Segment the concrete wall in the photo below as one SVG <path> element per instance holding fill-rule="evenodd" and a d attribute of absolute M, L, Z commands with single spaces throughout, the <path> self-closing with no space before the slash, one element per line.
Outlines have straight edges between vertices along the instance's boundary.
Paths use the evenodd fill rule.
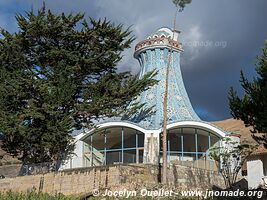
<path fill-rule="evenodd" d="M 121 165 L 105 167 L 83 168 L 74 170 L 70 170 L 54 173 L 50 173 L 43 175 L 26 176 L 13 178 L 0 179 L 0 192 L 8 191 L 11 190 L 17 192 L 25 192 L 34 189 L 52 194 L 58 193 L 62 193 L 66 195 L 75 194 L 85 194 L 89 193 L 94 189 L 108 188 L 111 189 L 122 188 L 134 190 L 143 186 L 148 186 L 157 185 L 159 174 L 157 165 L 146 165 L 140 164 L 138 165 Z M 214 185 L 221 187 L 223 187 L 223 179 L 219 174 L 215 173 L 211 174 L 210 171 L 203 170 L 182 166 L 173 166 L 169 168 L 168 175 L 169 184 L 179 190 L 186 189 L 200 189 L 204 190 L 209 189 Z"/>
<path fill-rule="evenodd" d="M 159 162 L 159 143 L 160 139 L 159 134 L 155 134 L 151 133 L 152 134 L 145 134 L 144 149 L 144 163 L 149 164 L 155 164 Z"/>
<path fill-rule="evenodd" d="M 262 178 L 264 177 L 264 169 L 263 156 L 250 156 L 250 157 L 247 162 L 247 175 L 248 187 L 251 188 L 256 188 L 260 186 L 263 182 Z"/>
<path fill-rule="evenodd" d="M 74 155 L 69 159 L 64 161 L 65 163 L 60 166 L 60 170 L 75 168 L 83 167 L 84 166 L 83 159 L 83 142 L 79 140 L 75 142 L 75 148 L 73 153 Z"/>

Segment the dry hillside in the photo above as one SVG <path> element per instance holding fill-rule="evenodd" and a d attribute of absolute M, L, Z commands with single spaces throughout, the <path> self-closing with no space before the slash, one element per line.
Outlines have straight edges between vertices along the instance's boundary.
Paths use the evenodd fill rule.
<path fill-rule="evenodd" d="M 232 118 L 221 121 L 219 121 L 211 122 L 211 123 L 219 127 L 228 132 L 232 132 L 237 133 L 241 135 L 241 142 L 244 143 L 256 143 L 256 141 L 252 138 L 250 130 L 252 130 L 252 128 L 250 127 L 245 127 L 244 122 L 240 120 L 236 120 Z"/>
<path fill-rule="evenodd" d="M 232 132 L 240 134 L 241 143 L 255 144 L 259 144 L 252 138 L 251 133 L 252 127 L 246 127 L 242 121 L 241 120 L 237 120 L 230 118 L 232 119 L 228 119 L 221 121 L 212 122 L 212 124 L 213 124 L 219 127 L 228 132 Z M 262 145 L 260 145 L 256 151 L 252 154 L 258 154 L 267 153 L 267 149 Z"/>
<path fill-rule="evenodd" d="M 3 165 L 12 164 L 16 164 L 21 162 L 15 157 L 13 157 L 6 153 L 5 151 L 0 148 L 0 166 Z M 0 147 L 1 145 L 1 140 L 0 142 Z"/>

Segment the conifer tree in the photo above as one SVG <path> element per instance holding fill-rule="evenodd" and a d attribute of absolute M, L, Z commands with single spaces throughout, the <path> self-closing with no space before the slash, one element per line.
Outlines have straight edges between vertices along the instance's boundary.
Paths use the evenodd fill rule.
<path fill-rule="evenodd" d="M 229 94 L 229 103 L 232 116 L 236 119 L 240 119 L 244 122 L 246 126 L 253 126 L 253 131 L 252 131 L 254 138 L 260 142 L 263 142 L 267 148 L 267 136 L 266 138 L 267 130 L 267 40 L 265 46 L 262 50 L 262 56 L 257 56 L 256 71 L 258 76 L 254 78 L 251 82 L 246 79 L 242 71 L 241 72 L 241 77 L 240 81 L 245 93 L 243 97 L 239 97 L 236 91 L 232 88 L 230 89 Z M 264 133 L 262 137 L 259 137 L 253 134 L 257 132 Z"/>
<path fill-rule="evenodd" d="M 123 25 L 116 25 L 106 20 L 96 20 L 92 19 L 86 20 L 83 14 L 54 14 L 43 6 L 37 13 L 33 11 L 27 12 L 25 16 L 20 14 L 16 18 L 19 30 L 15 33 L 11 33 L 1 28 L 0 51 L 0 130 L 2 134 L 2 148 L 12 155 L 17 156 L 25 163 L 48 162 L 59 160 L 71 153 L 73 146 L 71 133 L 73 129 L 91 125 L 94 120 L 105 117 L 117 116 L 127 111 L 132 112 L 143 105 L 135 105 L 129 110 L 129 103 L 143 91 L 157 82 L 153 78 L 154 72 L 149 73 L 141 80 L 127 72 L 117 74 L 117 66 L 122 57 L 123 50 L 130 47 L 133 38 L 129 29 L 124 30 Z"/>

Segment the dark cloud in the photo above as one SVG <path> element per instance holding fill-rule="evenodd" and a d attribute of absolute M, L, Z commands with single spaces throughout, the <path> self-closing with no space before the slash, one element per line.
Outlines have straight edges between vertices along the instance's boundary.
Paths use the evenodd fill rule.
<path fill-rule="evenodd" d="M 193 0 L 191 4 L 187 6 L 183 12 L 178 14 L 177 23 L 178 28 L 182 31 L 180 39 L 184 44 L 185 51 L 182 55 L 182 71 L 186 87 L 193 106 L 203 120 L 218 120 L 230 117 L 228 106 L 227 95 L 230 86 L 234 86 L 242 94 L 239 82 L 239 75 L 241 68 L 250 79 L 255 76 L 254 65 L 256 55 L 261 53 L 261 49 L 267 36 L 267 28 L 266 24 L 267 14 L 266 10 L 267 6 L 267 0 L 259 0 L 255 1 L 247 0 L 223 1 L 205 0 L 203 1 Z M 171 27 L 175 8 L 171 0 L 105 0 L 79 0 L 75 1 L 51 0 L 46 0 L 47 7 L 57 12 L 84 12 L 89 16 L 100 18 L 106 17 L 117 24 L 122 23 L 126 26 L 132 26 L 133 33 L 137 38 L 133 45 L 142 40 L 152 32 L 163 26 L 167 26 Z M 16 29 L 14 17 L 14 13 L 21 12 L 28 10 L 32 7 L 37 8 L 41 6 L 42 2 L 28 1 L 18 1 L 2 0 L 0 3 L 0 25 L 12 31 Z M 139 66 L 137 61 L 133 57 L 133 47 L 125 52 L 124 58 L 120 64 L 120 70 L 130 70 L 134 73 L 139 72 Z"/>
<path fill-rule="evenodd" d="M 207 12 L 198 18 L 201 25 L 201 40 L 206 41 L 224 41 L 228 44 L 225 48 L 217 47 L 198 47 L 199 50 L 198 57 L 190 62 L 185 62 L 183 66 L 184 77 L 188 92 L 194 107 L 204 107 L 209 111 L 210 115 L 202 116 L 201 117 L 208 120 L 217 120 L 229 117 L 229 113 L 227 95 L 229 87 L 233 86 L 240 91 L 239 78 L 241 68 L 250 80 L 255 75 L 254 66 L 256 55 L 259 54 L 267 35 L 267 28 L 264 24 L 267 15 L 264 8 L 267 8 L 267 1 L 261 1 L 254 2 L 250 1 L 233 1 L 230 6 L 226 1 L 214 2 L 210 2 L 209 8 L 205 8 Z M 184 59 L 188 61 L 191 56 L 184 52 Z"/>

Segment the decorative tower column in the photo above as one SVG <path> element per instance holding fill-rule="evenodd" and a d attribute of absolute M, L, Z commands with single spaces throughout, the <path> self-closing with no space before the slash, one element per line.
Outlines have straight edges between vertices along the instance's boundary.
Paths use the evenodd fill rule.
<path fill-rule="evenodd" d="M 134 56 L 139 62 L 141 66 L 141 70 L 139 74 L 140 78 L 142 78 L 146 72 L 154 70 L 158 71 L 156 78 L 159 82 L 159 83 L 141 94 L 136 101 L 142 103 L 146 103 L 146 107 L 149 108 L 153 107 L 153 113 L 143 118 L 142 114 L 138 113 L 132 120 L 133 122 L 146 129 L 153 130 L 162 128 L 163 122 L 163 102 L 165 86 L 166 72 L 170 48 L 173 47 L 171 65 L 170 64 L 169 87 L 168 104 L 167 113 L 168 111 L 167 120 L 167 125 L 175 122 L 188 120 L 193 121 L 199 121 L 200 119 L 194 111 L 191 104 L 184 86 L 183 80 L 180 67 L 180 53 L 183 52 L 181 43 L 178 42 L 179 31 L 174 31 L 174 40 L 171 39 L 173 32 L 168 28 L 161 28 L 149 36 L 146 40 L 142 41 L 136 45 Z"/>
<path fill-rule="evenodd" d="M 167 124 L 169 124 L 181 121 L 201 121 L 193 109 L 184 86 L 183 80 L 180 67 L 180 53 L 183 52 L 181 43 L 178 42 L 179 31 L 174 30 L 174 39 L 172 40 L 173 31 L 168 28 L 161 28 L 149 36 L 146 40 L 142 41 L 136 45 L 134 56 L 139 61 L 141 68 L 139 75 L 139 79 L 143 77 L 145 73 L 154 70 L 158 71 L 156 78 L 159 82 L 159 83 L 141 94 L 136 100 L 136 102 L 145 103 L 147 108 L 152 108 L 152 112 L 148 114 L 142 111 L 137 112 L 135 116 L 130 120 L 141 127 L 147 130 L 151 130 L 151 134 L 145 134 L 145 140 L 144 161 L 147 163 L 152 163 L 156 164 L 159 160 L 160 134 L 153 134 L 153 130 L 157 130 L 163 127 L 163 104 L 165 88 L 166 74 L 170 49 L 172 49 L 169 78 L 167 117 Z"/>

